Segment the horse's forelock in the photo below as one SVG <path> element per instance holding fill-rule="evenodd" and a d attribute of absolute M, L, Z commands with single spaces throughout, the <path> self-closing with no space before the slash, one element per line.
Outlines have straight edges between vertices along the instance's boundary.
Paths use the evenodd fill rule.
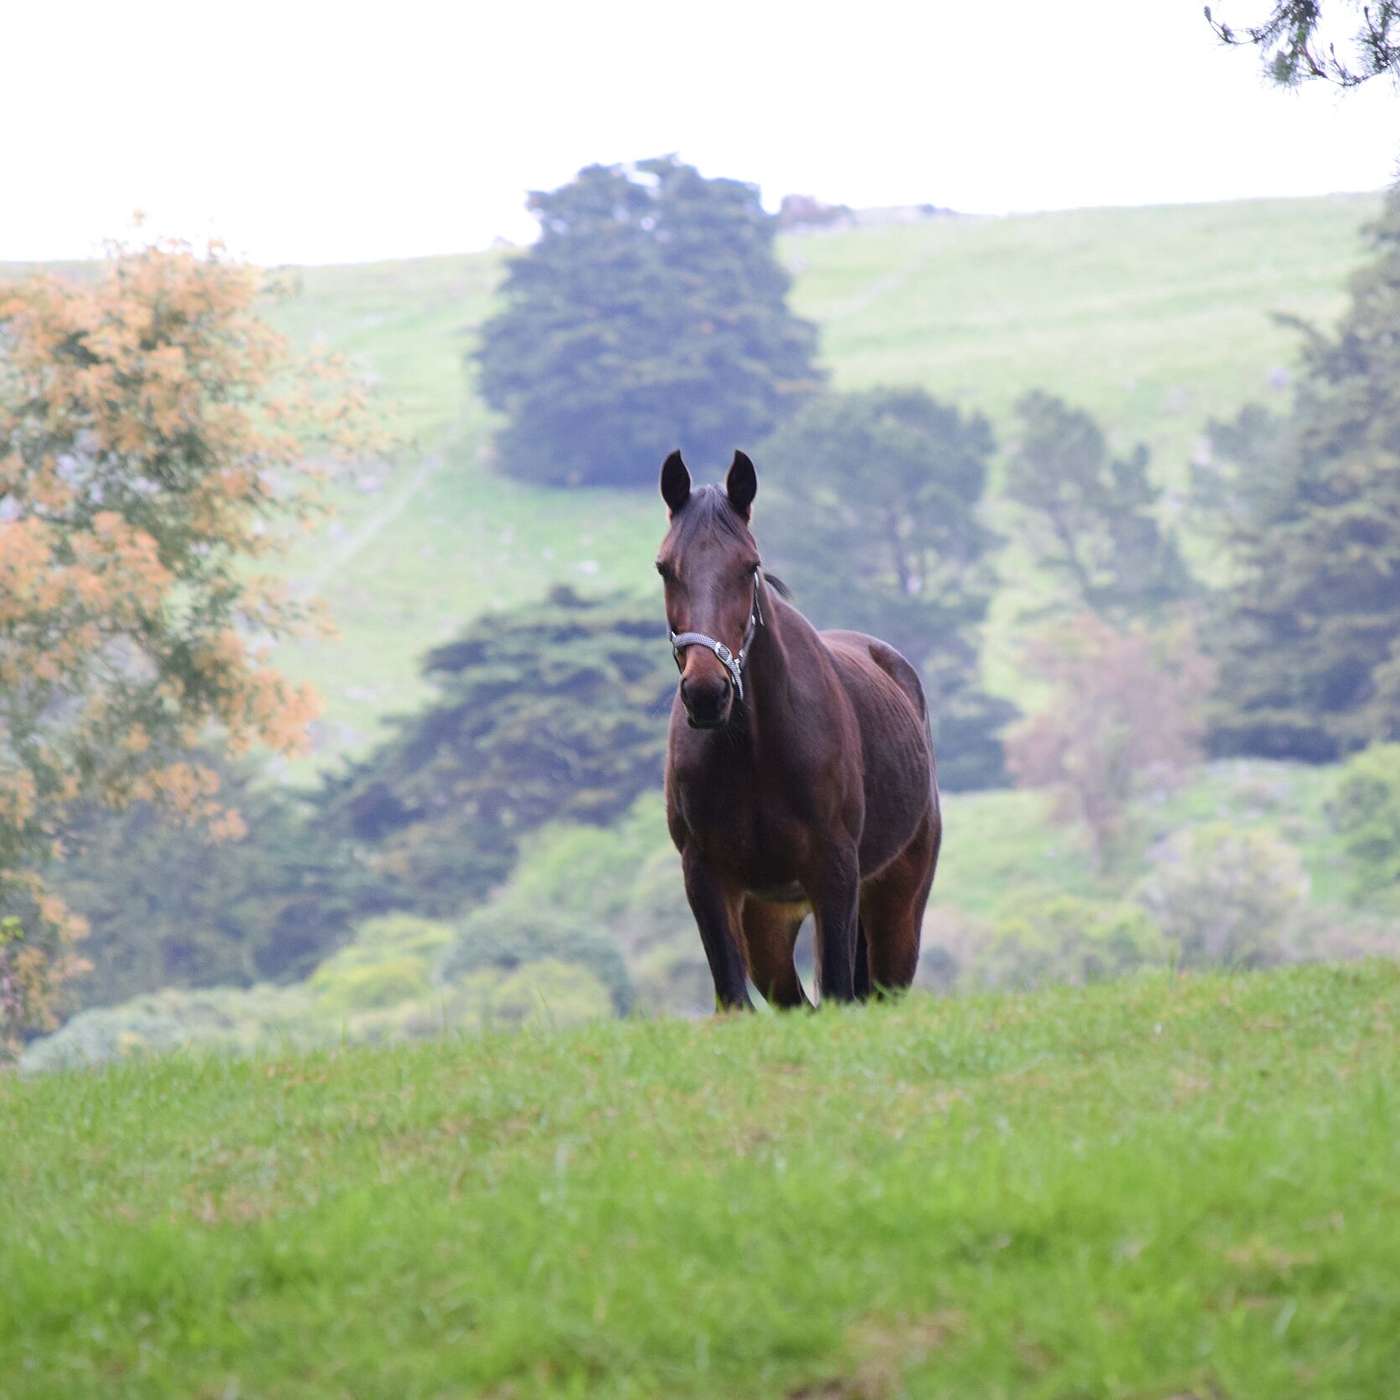
<path fill-rule="evenodd" d="M 733 507 L 722 489 L 713 485 L 706 485 L 693 491 L 683 506 L 675 513 L 673 526 L 677 547 L 681 548 L 702 532 L 723 535 L 742 543 L 747 536 L 747 524 Z"/>

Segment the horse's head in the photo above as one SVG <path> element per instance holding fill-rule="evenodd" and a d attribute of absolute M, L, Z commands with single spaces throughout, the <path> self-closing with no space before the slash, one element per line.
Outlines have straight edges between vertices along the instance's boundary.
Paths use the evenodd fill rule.
<path fill-rule="evenodd" d="M 758 605 L 759 554 L 747 524 L 758 484 L 753 463 L 741 452 L 736 452 L 723 489 L 710 485 L 693 490 L 690 475 L 679 452 L 671 452 L 661 468 L 660 489 L 670 513 L 670 527 L 657 558 L 657 569 L 664 582 L 666 610 L 681 676 L 680 695 L 692 727 L 711 728 L 726 724 L 742 691 L 746 650 L 752 642 Z"/>

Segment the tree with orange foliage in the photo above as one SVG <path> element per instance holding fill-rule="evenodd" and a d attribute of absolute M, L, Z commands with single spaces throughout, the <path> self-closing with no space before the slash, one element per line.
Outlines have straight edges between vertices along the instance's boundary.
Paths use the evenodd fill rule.
<path fill-rule="evenodd" d="M 64 983 L 84 968 L 75 946 L 85 930 L 43 883 L 44 866 L 60 856 L 64 816 L 78 800 L 120 807 L 143 799 L 225 837 L 240 833 L 239 816 L 220 805 L 216 774 L 190 756 L 215 733 L 236 753 L 258 744 L 288 752 L 303 744 L 317 704 L 309 689 L 289 684 L 264 659 L 271 640 L 314 623 L 316 610 L 255 567 L 279 547 L 287 526 L 321 509 L 324 472 L 307 461 L 371 446 L 367 405 L 340 364 L 298 361 L 258 314 L 267 283 L 259 270 L 168 243 L 114 252 L 94 283 L 38 276 L 0 287 L 0 921 L 0 1059 L 29 1034 L 53 1025 Z"/>

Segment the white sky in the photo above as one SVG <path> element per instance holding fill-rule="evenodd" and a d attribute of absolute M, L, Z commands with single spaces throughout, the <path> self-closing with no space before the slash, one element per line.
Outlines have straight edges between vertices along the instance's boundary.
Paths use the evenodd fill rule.
<path fill-rule="evenodd" d="M 1395 174 L 1400 96 L 1380 81 L 1348 95 L 1318 88 L 1287 94 L 1264 84 L 1254 53 L 1219 48 L 1193 0 L 839 0 L 798 3 L 596 0 L 384 2 L 145 0 L 11 0 L 1 23 L 0 131 L 3 135 L 0 260 L 91 256 L 141 208 L 151 231 L 199 239 L 215 234 L 258 261 L 334 262 L 465 250 L 532 235 L 523 192 L 562 184 L 582 165 L 676 152 L 706 172 L 757 181 L 770 208 L 788 191 L 856 205 L 932 202 L 976 213 L 1377 189 Z M 1266 0 L 1216 0 L 1217 16 L 1244 22 L 1268 9 Z"/>

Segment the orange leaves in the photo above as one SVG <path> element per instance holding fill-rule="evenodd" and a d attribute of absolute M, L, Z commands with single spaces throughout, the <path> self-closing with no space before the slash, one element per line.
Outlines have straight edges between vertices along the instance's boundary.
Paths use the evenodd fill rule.
<path fill-rule="evenodd" d="M 58 908 L 41 902 L 35 869 L 52 857 L 66 807 L 78 798 L 119 804 L 146 799 L 234 838 L 239 820 L 220 806 L 210 772 L 187 757 L 195 746 L 213 742 L 296 750 L 318 708 L 311 692 L 285 682 L 253 652 L 309 620 L 310 605 L 252 578 L 246 560 L 276 547 L 284 532 L 319 509 L 320 463 L 334 450 L 363 455 L 372 443 L 367 401 L 341 365 L 296 363 L 283 339 L 258 319 L 266 282 L 259 271 L 173 244 L 116 251 L 100 279 L 83 283 L 38 276 L 0 289 L 0 778 L 0 918 L 23 905 L 26 957 L 45 949 L 50 976 L 71 967 Z"/>

